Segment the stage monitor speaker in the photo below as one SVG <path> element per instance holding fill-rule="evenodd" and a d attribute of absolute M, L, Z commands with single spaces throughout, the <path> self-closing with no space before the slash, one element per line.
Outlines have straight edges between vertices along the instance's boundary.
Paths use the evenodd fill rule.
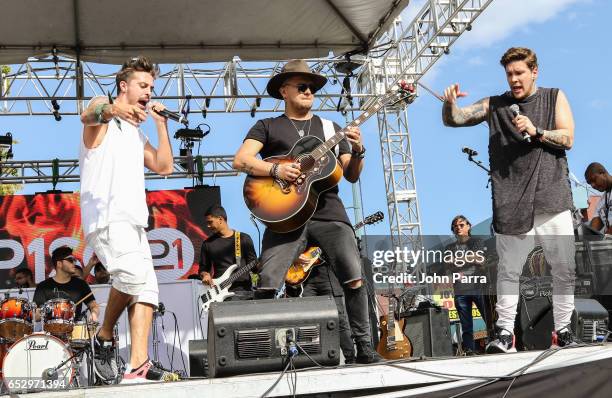
<path fill-rule="evenodd" d="M 207 339 L 201 340 L 189 340 L 189 377 L 208 377 L 208 368 L 207 345 Z"/>
<path fill-rule="evenodd" d="M 552 297 L 536 297 L 529 299 L 521 298 L 519 304 L 519 312 L 516 319 L 515 329 L 517 350 L 544 350 L 550 348 L 552 341 L 552 334 L 554 330 L 554 324 L 552 308 Z M 588 343 L 595 341 L 598 334 L 596 329 L 606 330 L 608 325 L 608 312 L 600 303 L 592 299 L 576 298 L 574 311 L 571 320 L 571 328 L 578 342 Z"/>
<path fill-rule="evenodd" d="M 413 357 L 418 357 L 422 356 L 429 357 L 453 356 L 452 341 L 450 331 L 450 324 L 448 312 L 447 308 L 426 308 L 424 309 L 415 311 L 405 318 L 405 324 L 404 332 L 411 342 L 413 349 Z"/>
<path fill-rule="evenodd" d="M 339 364 L 340 357 L 337 307 L 333 297 L 307 297 L 274 300 L 260 300 L 213 303 L 209 311 L 208 334 L 208 361 L 210 377 L 217 377 L 282 370 L 286 366 L 287 351 L 292 349 L 291 339 L 321 366 L 335 366 Z M 317 366 L 300 350 L 298 355 L 293 358 L 294 366 L 298 368 Z"/>

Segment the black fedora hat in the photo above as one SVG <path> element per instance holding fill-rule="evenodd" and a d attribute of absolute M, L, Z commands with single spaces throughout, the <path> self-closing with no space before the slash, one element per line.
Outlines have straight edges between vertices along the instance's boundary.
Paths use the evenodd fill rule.
<path fill-rule="evenodd" d="M 267 85 L 267 91 L 270 96 L 277 99 L 282 99 L 279 89 L 288 78 L 295 76 L 305 76 L 311 79 L 315 86 L 317 91 L 323 87 L 327 82 L 327 78 L 321 75 L 312 72 L 304 60 L 290 60 L 285 64 L 281 70 L 281 72 L 271 78 Z"/>

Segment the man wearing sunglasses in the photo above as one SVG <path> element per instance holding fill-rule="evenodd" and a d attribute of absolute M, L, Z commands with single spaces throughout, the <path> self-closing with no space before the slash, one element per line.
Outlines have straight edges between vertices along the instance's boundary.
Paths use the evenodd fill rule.
<path fill-rule="evenodd" d="M 353 231 L 336 186 L 326 191 L 320 195 L 316 211 L 306 225 L 294 231 L 284 234 L 266 229 L 262 242 L 260 286 L 256 292 L 256 298 L 271 298 L 283 285 L 286 272 L 291 264 L 306 247 L 307 242 L 311 242 L 322 248 L 326 254 L 334 272 L 342 284 L 345 294 L 347 311 L 357 349 L 356 363 L 378 362 L 382 359 L 372 348 L 366 291 L 363 285 L 360 258 Z M 273 167 L 272 163 L 258 159 L 258 153 L 262 158 L 286 154 L 301 137 L 312 135 L 323 141 L 341 128 L 337 125 L 312 114 L 315 93 L 326 84 L 328 78 L 312 72 L 304 60 L 291 60 L 267 83 L 267 91 L 273 98 L 284 100 L 286 112 L 278 117 L 259 120 L 249 131 L 234 160 L 233 167 L 253 176 L 275 176 L 290 183 L 296 181 L 301 174 L 299 164 L 283 164 Z M 345 179 L 352 183 L 357 181 L 363 167 L 365 151 L 359 128 L 353 127 L 346 132 L 346 140 L 341 141 L 334 151 L 342 166 Z"/>
<path fill-rule="evenodd" d="M 33 300 L 39 308 L 49 300 L 58 298 L 71 300 L 74 303 L 81 301 L 75 309 L 75 320 L 80 320 L 82 312 L 82 304 L 85 304 L 89 310 L 89 320 L 93 322 L 98 322 L 99 306 L 97 304 L 89 286 L 84 280 L 74 275 L 75 271 L 75 264 L 76 260 L 70 247 L 66 246 L 61 246 L 53 251 L 51 258 L 55 274 L 52 278 L 49 278 L 39 284 L 36 288 Z M 39 318 L 37 310 L 37 319 Z"/>
<path fill-rule="evenodd" d="M 484 275 L 484 258 L 470 253 L 479 253 L 484 249 L 481 240 L 471 237 L 471 224 L 465 216 L 459 214 L 451 221 L 451 230 L 455 236 L 456 241 L 445 247 L 445 253 L 450 250 L 453 254 L 452 260 L 447 262 L 447 267 L 451 274 L 463 277 L 471 277 Z M 454 304 L 458 314 L 462 330 L 462 348 L 464 353 L 469 356 L 477 353 L 473 335 L 473 323 L 472 306 L 476 304 L 484 321 L 485 318 L 485 307 L 482 292 L 484 286 L 479 283 L 464 282 L 453 277 Z"/>

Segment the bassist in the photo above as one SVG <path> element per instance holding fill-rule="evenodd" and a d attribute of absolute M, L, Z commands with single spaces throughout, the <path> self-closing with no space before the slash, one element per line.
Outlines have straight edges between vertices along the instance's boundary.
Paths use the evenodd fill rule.
<path fill-rule="evenodd" d="M 287 233 L 279 233 L 267 228 L 263 236 L 261 259 L 260 286 L 256 292 L 256 298 L 270 298 L 283 285 L 286 272 L 291 264 L 306 247 L 306 243 L 310 241 L 321 247 L 326 254 L 345 292 L 347 311 L 357 347 L 357 362 L 370 363 L 379 361 L 380 357 L 372 348 L 369 323 L 367 297 L 362 278 L 360 259 L 352 228 L 342 202 L 338 195 L 338 187 L 334 186 L 321 194 L 312 218 L 304 225 Z M 316 92 L 326 84 L 327 79 L 323 76 L 312 72 L 304 60 L 293 60 L 285 64 L 281 72 L 271 78 L 267 85 L 267 91 L 273 98 L 284 100 L 286 112 L 278 117 L 259 120 L 251 129 L 235 156 L 233 167 L 252 176 L 271 176 L 286 183 L 299 184 L 302 173 L 298 163 L 273 163 L 257 158 L 258 153 L 263 158 L 288 153 L 301 138 L 313 136 L 324 142 L 330 128 L 336 131 L 341 127 L 323 120 L 311 112 Z M 346 140 L 342 140 L 335 149 L 341 172 L 347 181 L 353 183 L 357 181 L 363 167 L 365 150 L 358 127 L 350 127 L 346 133 Z M 283 207 L 282 201 L 277 207 Z"/>
<path fill-rule="evenodd" d="M 205 212 L 206 224 L 213 234 L 204 241 L 201 249 L 199 274 L 203 283 L 209 286 L 213 285 L 213 278 L 222 275 L 230 266 L 239 262 L 239 267 L 256 260 L 256 255 L 252 239 L 248 234 L 230 229 L 227 222 L 227 215 L 225 209 L 218 205 L 214 205 Z M 227 300 L 241 300 L 252 299 L 252 288 L 250 276 L 248 272 L 232 283 L 229 291 L 237 294 Z M 239 234 L 239 243 L 240 251 L 236 249 L 236 234 Z"/>

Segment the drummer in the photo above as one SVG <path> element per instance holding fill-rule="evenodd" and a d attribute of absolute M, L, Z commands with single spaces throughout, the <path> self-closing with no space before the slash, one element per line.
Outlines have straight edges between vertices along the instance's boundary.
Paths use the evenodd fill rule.
<path fill-rule="evenodd" d="M 67 299 L 75 303 L 82 301 L 89 309 L 89 318 L 93 323 L 98 321 L 99 308 L 88 284 L 83 280 L 72 275 L 75 273 L 75 259 L 72 249 L 67 246 L 61 246 L 53 251 L 51 256 L 52 264 L 55 270 L 55 275 L 38 284 L 35 291 L 34 300 L 39 310 L 45 302 L 54 299 Z M 75 321 L 81 320 L 82 305 L 80 302 L 75 311 Z M 37 309 L 36 319 L 40 321 L 40 313 Z"/>

